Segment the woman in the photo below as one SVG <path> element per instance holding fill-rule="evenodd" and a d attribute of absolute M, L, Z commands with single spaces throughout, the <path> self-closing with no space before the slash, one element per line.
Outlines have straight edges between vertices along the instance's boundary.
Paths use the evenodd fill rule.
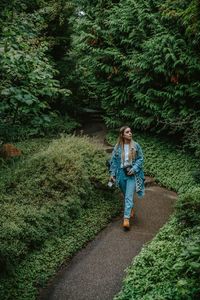
<path fill-rule="evenodd" d="M 123 226 L 126 230 L 130 228 L 130 217 L 133 217 L 134 213 L 134 208 L 133 210 L 134 202 L 133 198 L 136 191 L 139 197 L 144 197 L 144 173 L 142 168 L 143 166 L 143 155 L 142 150 L 139 144 L 132 140 L 132 134 L 131 129 L 127 126 L 123 126 L 120 130 L 118 139 L 117 143 L 114 148 L 111 159 L 110 164 L 110 180 L 116 183 L 120 188 L 124 196 L 124 217 Z"/>

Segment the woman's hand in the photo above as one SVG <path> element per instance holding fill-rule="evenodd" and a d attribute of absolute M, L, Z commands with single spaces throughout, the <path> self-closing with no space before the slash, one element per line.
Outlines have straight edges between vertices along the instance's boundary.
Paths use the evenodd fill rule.
<path fill-rule="evenodd" d="M 127 174 L 128 176 L 135 175 L 134 171 L 131 169 L 130 170 Z"/>
<path fill-rule="evenodd" d="M 115 176 L 110 176 L 110 181 L 115 182 L 116 179 Z"/>

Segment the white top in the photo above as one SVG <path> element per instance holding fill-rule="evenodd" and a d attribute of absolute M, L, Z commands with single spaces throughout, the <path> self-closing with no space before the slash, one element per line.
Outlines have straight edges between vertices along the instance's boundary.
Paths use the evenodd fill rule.
<path fill-rule="evenodd" d="M 124 161 L 124 165 L 128 165 L 129 163 L 129 144 L 124 144 L 124 150 L 125 156 Z"/>
<path fill-rule="evenodd" d="M 121 164 L 121 168 L 123 168 L 125 166 L 130 165 L 129 158 L 129 144 L 124 144 L 124 163 L 122 160 Z"/>

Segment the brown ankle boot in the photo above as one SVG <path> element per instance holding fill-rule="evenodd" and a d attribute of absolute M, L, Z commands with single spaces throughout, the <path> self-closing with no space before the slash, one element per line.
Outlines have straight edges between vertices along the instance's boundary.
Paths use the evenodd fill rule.
<path fill-rule="evenodd" d="M 132 207 L 130 217 L 133 218 L 134 218 L 134 213 L 135 215 L 134 209 Z"/>
<path fill-rule="evenodd" d="M 128 218 L 124 218 L 123 225 L 124 229 L 129 229 L 130 227 L 129 219 Z"/>

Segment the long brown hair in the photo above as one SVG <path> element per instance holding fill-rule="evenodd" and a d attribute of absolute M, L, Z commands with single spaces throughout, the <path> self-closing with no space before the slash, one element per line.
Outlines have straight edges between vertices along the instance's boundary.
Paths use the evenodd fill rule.
<path fill-rule="evenodd" d="M 125 157 L 124 148 L 124 132 L 127 128 L 131 128 L 128 126 L 122 126 L 119 131 L 119 134 L 116 146 L 117 148 L 120 144 L 122 151 L 122 160 L 123 162 Z M 134 146 L 134 142 L 132 139 L 131 142 L 129 144 L 129 162 L 130 162 L 135 159 L 136 154 L 136 150 Z"/>

